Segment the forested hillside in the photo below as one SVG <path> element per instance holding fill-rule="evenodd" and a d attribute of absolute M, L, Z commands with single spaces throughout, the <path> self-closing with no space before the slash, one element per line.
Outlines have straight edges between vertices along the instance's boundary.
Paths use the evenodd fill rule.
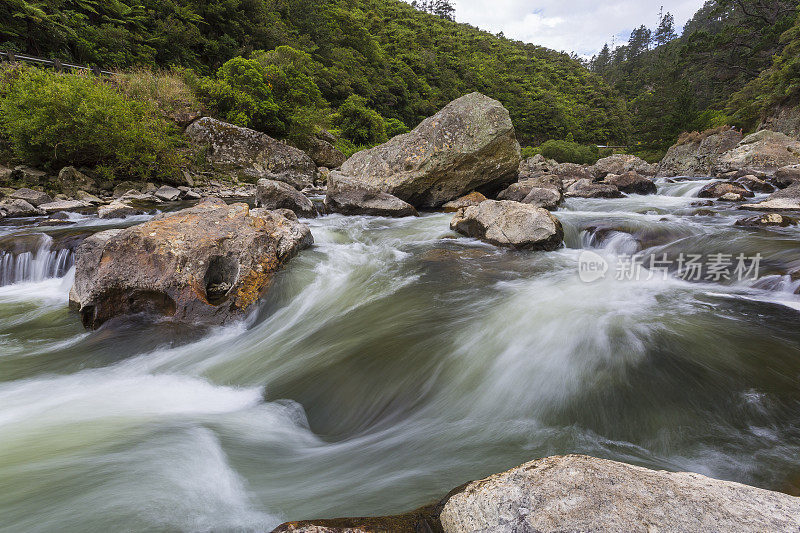
<path fill-rule="evenodd" d="M 621 141 L 627 137 L 630 125 L 624 103 L 600 77 L 589 72 L 568 55 L 498 37 L 441 16 L 423 12 L 399 0 L 54 0 L 45 1 L 1 0 L 0 5 L 0 30 L 8 45 L 19 51 L 111 67 L 187 67 L 203 75 L 230 81 L 231 69 L 220 75 L 217 70 L 237 55 L 248 58 L 286 44 L 299 53 L 291 62 L 295 71 L 300 57 L 302 74 L 320 91 L 318 96 L 312 86 L 303 105 L 336 110 L 354 94 L 365 100 L 350 101 L 348 105 L 365 105 L 388 119 L 396 119 L 410 128 L 464 92 L 479 91 L 502 101 L 511 111 L 521 142 L 531 144 L 572 135 L 576 141 L 594 142 Z M 270 82 L 270 91 L 277 107 L 287 98 Z M 252 67 L 241 63 L 237 73 Z M 285 48 L 283 57 L 294 54 Z"/>
<path fill-rule="evenodd" d="M 776 59 L 775 66 L 762 76 L 787 43 L 797 41 L 797 27 L 787 33 L 796 21 L 798 4 L 796 0 L 709 0 L 688 23 L 679 37 L 671 15 L 664 14 L 658 27 L 652 29 L 642 26 L 633 32 L 628 43 L 613 50 L 606 46 L 590 63 L 590 68 L 600 74 L 627 99 L 634 126 L 632 138 L 657 148 L 671 144 L 681 132 L 708 128 L 728 124 L 750 129 L 756 126 L 764 101 L 784 97 L 792 77 L 797 80 L 797 48 L 787 47 L 785 57 Z M 762 80 L 737 97 L 733 96 L 756 79 Z"/>

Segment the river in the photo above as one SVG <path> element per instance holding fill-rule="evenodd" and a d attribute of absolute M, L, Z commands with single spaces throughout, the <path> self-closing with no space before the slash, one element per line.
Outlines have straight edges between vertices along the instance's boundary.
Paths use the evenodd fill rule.
<path fill-rule="evenodd" d="M 565 227 L 566 248 L 552 253 L 503 250 L 450 232 L 448 214 L 434 213 L 406 220 L 332 215 L 308 221 L 317 243 L 288 264 L 262 305 L 239 325 L 208 329 L 131 318 L 88 333 L 66 303 L 74 271 L 72 249 L 83 233 L 147 219 L 108 221 L 73 215 L 73 226 L 47 227 L 30 220 L 0 225 L 0 240 L 11 250 L 0 257 L 0 531 L 265 531 L 286 520 L 400 513 L 431 502 L 462 483 L 550 454 L 581 453 L 662 469 L 685 470 L 796 494 L 800 488 L 800 282 L 787 274 L 800 268 L 800 228 L 750 229 L 732 226 L 744 213 L 727 204 L 698 208 L 696 193 L 707 181 L 659 181 L 659 194 L 608 200 L 570 199 L 556 214 Z M 676 259 L 681 254 L 762 255 L 758 279 L 685 280 L 676 269 L 624 279 L 614 271 L 635 253 Z M 589 283 L 579 279 L 578 263 L 588 250 L 610 265 L 605 277 Z"/>

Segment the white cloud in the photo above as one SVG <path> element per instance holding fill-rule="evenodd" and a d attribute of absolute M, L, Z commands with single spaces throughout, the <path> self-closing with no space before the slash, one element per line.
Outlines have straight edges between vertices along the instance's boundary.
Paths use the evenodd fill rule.
<path fill-rule="evenodd" d="M 705 0 L 663 0 L 654 3 L 637 0 L 495 0 L 488 2 L 481 0 L 455 0 L 457 21 L 468 23 L 493 33 L 503 32 L 507 37 L 545 46 L 551 48 L 590 56 L 595 53 L 607 42 L 625 43 L 631 30 L 642 24 L 654 29 L 658 22 L 658 15 L 661 5 L 675 16 L 678 32 L 703 4 Z"/>

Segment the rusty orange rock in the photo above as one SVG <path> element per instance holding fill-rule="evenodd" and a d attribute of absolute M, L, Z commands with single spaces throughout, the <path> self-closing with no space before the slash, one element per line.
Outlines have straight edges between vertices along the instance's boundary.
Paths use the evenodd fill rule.
<path fill-rule="evenodd" d="M 126 229 L 103 232 L 88 238 L 77 251 L 75 283 L 70 294 L 71 305 L 79 308 L 85 328 L 97 328 L 112 317 L 141 313 L 172 317 L 177 320 L 221 325 L 240 316 L 266 292 L 275 273 L 300 250 L 314 243 L 309 228 L 298 220 L 290 210 L 251 209 L 245 204 L 228 205 L 220 199 L 207 199 L 195 207 L 173 213 L 161 215 L 146 223 Z"/>

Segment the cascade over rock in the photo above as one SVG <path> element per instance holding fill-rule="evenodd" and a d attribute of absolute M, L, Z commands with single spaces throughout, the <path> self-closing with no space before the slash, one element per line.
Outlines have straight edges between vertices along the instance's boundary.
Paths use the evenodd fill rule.
<path fill-rule="evenodd" d="M 342 165 L 341 172 L 355 183 L 393 195 L 417 207 L 437 207 L 474 190 L 485 191 L 498 189 L 516 180 L 520 161 L 520 149 L 508 111 L 497 101 L 478 93 L 472 93 L 455 100 L 407 134 L 400 135 L 381 145 L 355 154 Z"/>

